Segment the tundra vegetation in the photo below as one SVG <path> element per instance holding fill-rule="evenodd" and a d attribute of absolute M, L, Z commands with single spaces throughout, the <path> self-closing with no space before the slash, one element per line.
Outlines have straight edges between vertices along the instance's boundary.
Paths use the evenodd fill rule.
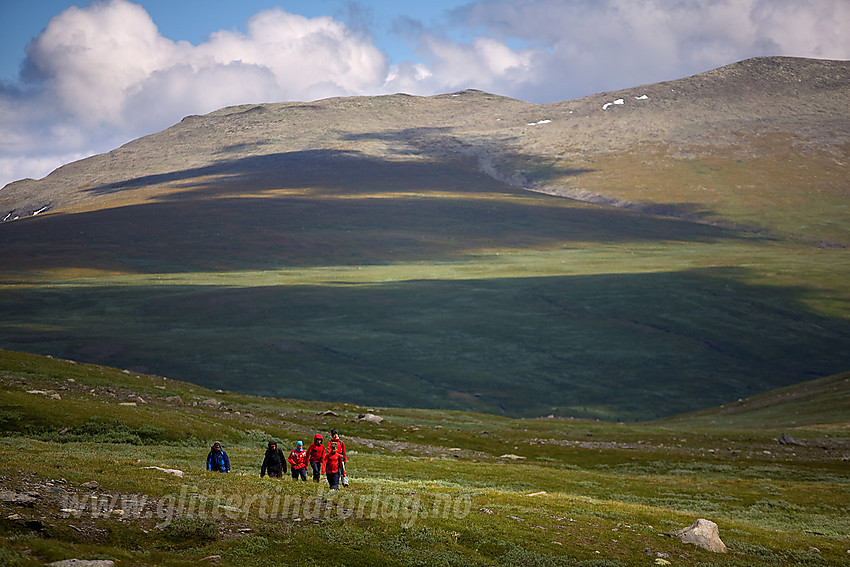
<path fill-rule="evenodd" d="M 20 567 L 67 559 L 110 560 L 122 565 L 188 566 L 210 561 L 228 565 L 277 565 L 294 556 L 304 565 L 487 565 L 623 566 L 660 564 L 717 566 L 850 565 L 849 415 L 850 377 L 846 374 L 811 381 L 700 412 L 652 422 L 626 423 L 554 418 L 520 419 L 468 412 L 369 407 L 340 402 L 297 401 L 217 391 L 162 377 L 10 351 L 0 351 L 0 557 L 5 565 Z M 349 452 L 351 487 L 332 494 L 325 485 L 258 476 L 267 440 L 276 439 L 284 448 L 332 428 L 341 430 Z M 715 522 L 728 553 L 713 553 L 670 536 L 700 517 Z M 221 440 L 234 466 L 230 475 L 204 471 L 205 456 L 213 440 Z M 368 412 L 384 417 L 380 424 L 359 419 Z"/>

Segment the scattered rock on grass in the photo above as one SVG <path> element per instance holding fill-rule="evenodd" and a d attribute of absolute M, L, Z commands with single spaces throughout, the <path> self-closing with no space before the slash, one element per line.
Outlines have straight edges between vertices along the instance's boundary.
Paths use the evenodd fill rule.
<path fill-rule="evenodd" d="M 671 535 L 678 537 L 683 543 L 690 543 L 696 545 L 712 552 L 723 553 L 727 552 L 727 548 L 720 538 L 717 524 L 711 521 L 703 519 L 698 519 L 688 527 L 674 532 Z"/>
<path fill-rule="evenodd" d="M 378 416 L 371 413 L 364 414 L 360 414 L 358 417 L 360 420 L 374 423 L 379 424 L 383 421 L 383 417 Z"/>
<path fill-rule="evenodd" d="M 68 559 L 66 560 L 58 561 L 47 564 L 52 567 L 114 567 L 115 562 L 111 560 L 94 560 L 72 559 Z"/>
<path fill-rule="evenodd" d="M 792 437 L 786 433 L 782 433 L 780 437 L 778 443 L 785 445 L 790 445 L 805 446 L 805 444 L 796 440 Z"/>
<path fill-rule="evenodd" d="M 499 457 L 500 459 L 519 460 L 524 460 L 527 458 L 525 457 L 514 454 L 504 454 Z"/>
<path fill-rule="evenodd" d="M 0 501 L 9 504 L 15 504 L 21 506 L 32 507 L 37 501 L 39 497 L 28 494 L 21 494 L 10 491 L 0 491 Z"/>
<path fill-rule="evenodd" d="M 182 478 L 184 476 L 184 472 L 182 470 L 165 468 L 157 466 L 146 466 L 145 469 L 149 469 L 158 470 L 163 472 L 169 474 Z"/>

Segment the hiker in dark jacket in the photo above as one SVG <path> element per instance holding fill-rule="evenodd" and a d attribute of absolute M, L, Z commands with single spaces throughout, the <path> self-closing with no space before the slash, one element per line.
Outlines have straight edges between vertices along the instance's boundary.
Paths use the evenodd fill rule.
<path fill-rule="evenodd" d="M 213 445 L 207 459 L 207 470 L 219 472 L 230 473 L 230 464 L 229 459 L 226 453 L 223 449 L 220 442 L 216 441 Z"/>
<path fill-rule="evenodd" d="M 287 469 L 286 460 L 281 449 L 277 447 L 276 441 L 269 441 L 261 469 L 261 477 L 265 477 L 266 471 L 270 477 L 281 478 Z"/>

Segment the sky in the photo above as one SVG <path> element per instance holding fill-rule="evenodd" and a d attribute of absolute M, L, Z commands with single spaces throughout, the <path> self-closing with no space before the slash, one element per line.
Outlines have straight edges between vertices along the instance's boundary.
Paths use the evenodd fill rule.
<path fill-rule="evenodd" d="M 405 0 L 0 0 L 0 187 L 20 178 L 42 178 L 60 165 L 115 148 L 138 137 L 165 129 L 190 114 L 204 114 L 228 105 L 291 101 L 310 101 L 335 96 L 376 95 L 400 92 L 423 96 L 474 88 L 535 103 L 547 103 L 689 76 L 755 56 L 774 55 L 850 60 L 850 0 Z"/>

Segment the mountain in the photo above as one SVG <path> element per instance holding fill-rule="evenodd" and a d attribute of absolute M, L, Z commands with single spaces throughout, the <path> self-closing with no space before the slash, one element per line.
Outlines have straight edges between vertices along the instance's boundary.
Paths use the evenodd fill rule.
<path fill-rule="evenodd" d="M 646 419 L 700 409 L 850 368 L 850 268 L 846 248 L 850 114 L 843 99 L 850 83 L 850 62 L 771 57 L 748 60 L 688 78 L 540 106 L 474 90 L 423 98 L 404 95 L 245 105 L 194 117 L 108 153 L 63 166 L 41 181 L 18 181 L 0 190 L 0 312 L 0 345 L 173 376 L 208 386 L 259 394 L 384 405 L 465 409 L 518 415 L 592 416 L 608 419 Z"/>

